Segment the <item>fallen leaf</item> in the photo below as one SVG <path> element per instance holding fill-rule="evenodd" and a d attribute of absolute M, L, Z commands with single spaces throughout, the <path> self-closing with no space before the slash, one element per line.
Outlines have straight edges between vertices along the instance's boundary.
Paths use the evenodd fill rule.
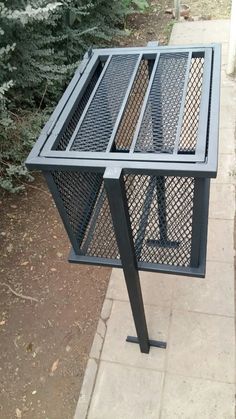
<path fill-rule="evenodd" d="M 57 360 L 53 362 L 51 369 L 51 373 L 53 373 L 57 370 L 59 362 L 59 357 Z"/>
<path fill-rule="evenodd" d="M 23 263 L 22 261 L 21 266 L 25 266 L 30 263 L 27 261 L 24 262 Z"/>
<path fill-rule="evenodd" d="M 6 322 L 7 321 L 4 320 L 0 321 L 0 326 L 4 325 Z"/>
<path fill-rule="evenodd" d="M 16 416 L 18 419 L 22 418 L 22 413 L 20 409 L 16 408 Z"/>
<path fill-rule="evenodd" d="M 57 252 L 57 255 L 60 259 L 63 255 L 63 254 L 59 252 Z"/>
<path fill-rule="evenodd" d="M 31 341 L 27 346 L 26 348 L 27 352 L 32 352 L 33 347 L 33 343 Z"/>

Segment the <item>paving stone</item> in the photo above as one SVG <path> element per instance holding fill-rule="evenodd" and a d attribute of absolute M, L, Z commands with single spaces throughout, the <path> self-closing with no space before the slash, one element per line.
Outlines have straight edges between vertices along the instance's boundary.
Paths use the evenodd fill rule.
<path fill-rule="evenodd" d="M 170 332 L 167 369 L 169 373 L 174 373 L 193 377 L 209 379 L 226 382 L 233 383 L 235 378 L 234 373 L 234 347 L 235 343 L 234 334 L 234 318 L 183 311 L 178 311 L 174 310 L 173 313 Z"/>
<path fill-rule="evenodd" d="M 234 84 L 234 87 L 230 86 L 224 86 L 221 88 L 220 109 L 220 127 L 221 129 L 226 128 L 231 128 L 231 129 L 235 126 L 236 120 L 236 89 Z"/>
<path fill-rule="evenodd" d="M 173 279 L 170 275 L 166 275 L 159 273 L 144 272 L 140 272 L 140 279 L 143 296 L 144 303 L 150 305 L 156 305 L 159 307 L 170 307 L 172 300 L 173 286 L 174 284 Z M 110 280 L 107 293 L 107 297 L 113 299 L 128 301 L 128 295 L 125 283 L 123 272 L 121 269 L 113 269 Z"/>
<path fill-rule="evenodd" d="M 233 220 L 235 215 L 235 189 L 234 185 L 230 184 L 222 184 L 212 183 L 210 189 L 210 197 L 209 216 L 210 218 L 223 219 L 229 219 Z M 227 206 L 226 204 L 227 201 Z"/>
<path fill-rule="evenodd" d="M 221 88 L 226 87 L 230 87 L 233 89 L 235 89 L 235 77 L 231 75 L 227 74 L 227 70 L 228 54 L 226 54 L 226 56 L 224 60 L 224 63 L 222 63 L 221 72 Z"/>
<path fill-rule="evenodd" d="M 178 376 L 169 374 L 167 374 L 165 380 L 164 395 L 163 399 L 161 419 L 234 419 L 234 385 L 212 381 Z"/>
<path fill-rule="evenodd" d="M 235 165 L 235 158 L 233 155 L 229 154 L 222 154 L 219 156 L 218 169 L 217 178 L 210 181 L 213 183 L 228 183 L 235 184 L 236 180 Z"/>
<path fill-rule="evenodd" d="M 173 307 L 180 310 L 186 310 L 219 315 L 234 316 L 234 268 L 233 264 L 216 262 L 207 262 L 206 276 L 204 279 L 200 278 L 176 277 L 173 299 Z"/>
<path fill-rule="evenodd" d="M 208 226 L 208 235 L 207 258 L 208 261 L 224 262 L 233 263 L 234 255 L 234 241 L 233 237 L 234 227 L 234 220 L 209 219 Z"/>
<path fill-rule="evenodd" d="M 114 301 L 111 315 L 107 325 L 106 338 L 103 347 L 101 358 L 103 360 L 120 363 L 133 366 L 163 371 L 165 367 L 166 351 L 165 349 L 151 347 L 149 354 L 145 354 L 141 353 L 138 345 L 132 343 L 126 342 L 127 335 L 136 336 L 134 324 L 129 303 L 127 302 Z M 167 308 L 161 308 L 153 306 L 145 306 L 145 309 L 149 334 L 149 338 L 157 340 L 166 341 L 168 336 L 168 332 L 170 317 L 170 310 Z"/>
<path fill-rule="evenodd" d="M 110 363 L 101 362 L 91 405 L 87 419 L 155 419 L 159 417 L 160 409 L 160 403 L 163 380 L 163 373 L 156 371 L 147 370 L 140 368 L 133 368 L 128 366 Z"/>
<path fill-rule="evenodd" d="M 219 134 L 219 150 L 220 154 L 234 154 L 235 152 L 236 145 L 235 134 L 235 130 L 233 126 L 229 128 L 221 128 Z"/>
<path fill-rule="evenodd" d="M 193 43 L 197 44 L 212 43 L 227 43 L 229 40 L 230 23 L 229 20 L 212 20 L 205 22 L 206 21 L 183 22 L 175 24 L 172 30 L 170 41 L 170 44 L 178 44 L 179 42 L 191 44 Z"/>

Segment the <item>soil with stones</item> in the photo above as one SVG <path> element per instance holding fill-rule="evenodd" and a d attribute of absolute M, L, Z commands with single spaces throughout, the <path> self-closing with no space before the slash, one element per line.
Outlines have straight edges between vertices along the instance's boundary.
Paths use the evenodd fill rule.
<path fill-rule="evenodd" d="M 1 250 L 0 285 L 0 419 L 17 418 L 39 419 L 43 418 L 54 419 L 71 419 L 74 413 L 87 359 L 106 291 L 110 270 L 105 268 L 68 264 L 67 257 L 70 246 L 53 202 L 42 179 L 40 178 L 20 196 L 6 196 L 1 201 L 0 207 L 1 215 L 0 224 Z"/>

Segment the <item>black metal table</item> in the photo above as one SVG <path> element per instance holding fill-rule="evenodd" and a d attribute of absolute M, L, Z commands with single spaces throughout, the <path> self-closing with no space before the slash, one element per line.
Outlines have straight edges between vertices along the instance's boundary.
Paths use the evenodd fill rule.
<path fill-rule="evenodd" d="M 210 178 L 217 175 L 220 75 L 220 46 L 216 44 L 200 46 L 161 47 L 153 45 L 142 48 L 95 49 L 88 52 L 25 163 L 29 169 L 42 169 L 72 244 L 72 249 L 69 258 L 69 262 L 105 265 L 123 268 L 138 337 L 128 339 L 139 343 L 141 351 L 148 353 L 150 345 L 165 347 L 165 343 L 150 340 L 148 336 L 138 270 L 145 270 L 201 277 L 205 274 L 209 193 Z"/>

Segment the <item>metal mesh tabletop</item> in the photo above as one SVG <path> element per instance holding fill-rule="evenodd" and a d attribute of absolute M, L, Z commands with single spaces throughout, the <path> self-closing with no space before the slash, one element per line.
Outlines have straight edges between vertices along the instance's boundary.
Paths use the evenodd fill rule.
<path fill-rule="evenodd" d="M 213 63 L 213 47 L 189 48 L 182 48 L 130 49 L 96 50 L 90 59 L 88 72 L 82 75 L 62 112 L 61 118 L 55 124 L 54 131 L 42 149 L 40 155 L 46 157 L 63 157 L 69 159 L 82 159 L 140 161 L 192 163 L 200 162 L 205 163 L 208 156 L 208 145 L 209 110 L 211 82 Z"/>

